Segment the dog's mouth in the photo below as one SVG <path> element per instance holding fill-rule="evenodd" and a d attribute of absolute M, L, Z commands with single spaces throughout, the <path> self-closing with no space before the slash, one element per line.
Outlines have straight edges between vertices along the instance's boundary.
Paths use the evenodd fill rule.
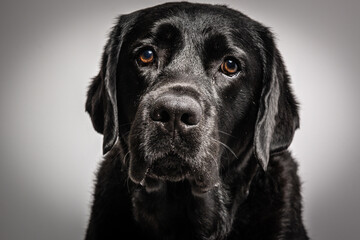
<path fill-rule="evenodd" d="M 167 182 L 177 182 L 186 181 L 190 184 L 192 192 L 196 195 L 200 195 L 207 192 L 211 189 L 216 185 L 218 180 L 209 176 L 214 176 L 214 173 L 209 172 L 203 173 L 195 169 L 191 164 L 191 160 L 187 160 L 177 154 L 173 152 L 171 152 L 159 158 L 152 160 L 148 167 L 144 170 L 142 180 L 138 182 L 141 185 L 149 192 L 159 191 L 163 185 Z"/>
<path fill-rule="evenodd" d="M 176 182 L 179 181 L 183 180 L 189 175 L 190 171 L 190 167 L 188 163 L 178 155 L 175 153 L 171 152 L 165 155 L 165 156 L 158 159 L 154 160 L 147 170 L 146 172 L 146 176 L 157 179 Z"/>

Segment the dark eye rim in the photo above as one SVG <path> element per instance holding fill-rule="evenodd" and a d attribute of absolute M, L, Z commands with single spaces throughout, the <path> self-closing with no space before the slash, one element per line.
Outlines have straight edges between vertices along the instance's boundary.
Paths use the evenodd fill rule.
<path fill-rule="evenodd" d="M 237 58 L 230 56 L 224 58 L 219 68 L 219 71 L 224 75 L 227 77 L 231 77 L 232 78 L 238 76 L 241 71 L 242 73 L 242 65 L 241 60 L 240 62 Z M 224 66 L 224 64 L 229 60 L 233 61 L 236 65 L 236 70 L 234 72 L 230 72 L 225 69 Z"/>

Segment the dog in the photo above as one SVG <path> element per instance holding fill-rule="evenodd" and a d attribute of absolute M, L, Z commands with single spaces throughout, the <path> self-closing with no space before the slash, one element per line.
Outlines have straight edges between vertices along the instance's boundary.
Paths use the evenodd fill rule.
<path fill-rule="evenodd" d="M 268 28 L 237 11 L 224 6 L 179 2 L 160 5 L 120 16 L 110 34 L 103 53 L 99 74 L 94 78 L 87 92 L 86 110 L 90 115 L 94 129 L 103 135 L 103 147 L 104 159 L 98 171 L 91 214 L 85 240 L 127 239 L 308 239 L 302 220 L 301 186 L 297 171 L 297 164 L 287 149 L 292 141 L 295 131 L 299 126 L 298 104 L 290 86 L 290 80 L 272 34 Z"/>

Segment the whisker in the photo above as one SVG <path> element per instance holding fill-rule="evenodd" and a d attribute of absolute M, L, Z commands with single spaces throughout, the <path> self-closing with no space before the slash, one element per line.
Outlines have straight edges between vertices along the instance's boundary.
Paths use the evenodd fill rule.
<path fill-rule="evenodd" d="M 211 158 L 215 164 L 217 169 L 219 169 L 219 167 L 218 163 L 214 157 L 213 155 L 210 155 Z"/>
<path fill-rule="evenodd" d="M 230 134 L 226 132 L 219 130 L 218 131 L 218 132 L 231 137 L 236 138 L 237 138 L 237 137 Z"/>
<path fill-rule="evenodd" d="M 216 139 L 212 138 L 210 139 L 220 144 L 233 154 L 236 159 L 238 159 L 237 155 L 236 155 L 232 149 L 224 143 Z"/>

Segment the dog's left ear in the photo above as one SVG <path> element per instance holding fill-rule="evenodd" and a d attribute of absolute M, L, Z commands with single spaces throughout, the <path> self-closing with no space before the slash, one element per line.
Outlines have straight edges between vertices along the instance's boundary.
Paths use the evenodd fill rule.
<path fill-rule="evenodd" d="M 267 169 L 268 164 L 271 153 L 279 152 L 288 148 L 292 141 L 295 131 L 299 126 L 299 119 L 297 103 L 291 89 L 289 77 L 287 73 L 280 54 L 275 45 L 272 35 L 269 30 L 265 29 L 260 34 L 262 42 L 260 51 L 263 59 L 263 86 L 259 103 L 259 107 L 255 129 L 254 142 L 255 155 L 264 171 Z"/>
<path fill-rule="evenodd" d="M 90 116 L 95 130 L 103 135 L 103 154 L 106 154 L 114 145 L 118 136 L 118 112 L 117 105 L 116 88 L 118 64 L 118 60 L 124 35 L 132 20 L 135 17 L 130 14 L 126 15 L 120 16 L 118 21 L 110 33 L 108 41 L 104 48 L 99 74 L 95 77 L 94 77 L 87 94 L 86 109 Z"/>

